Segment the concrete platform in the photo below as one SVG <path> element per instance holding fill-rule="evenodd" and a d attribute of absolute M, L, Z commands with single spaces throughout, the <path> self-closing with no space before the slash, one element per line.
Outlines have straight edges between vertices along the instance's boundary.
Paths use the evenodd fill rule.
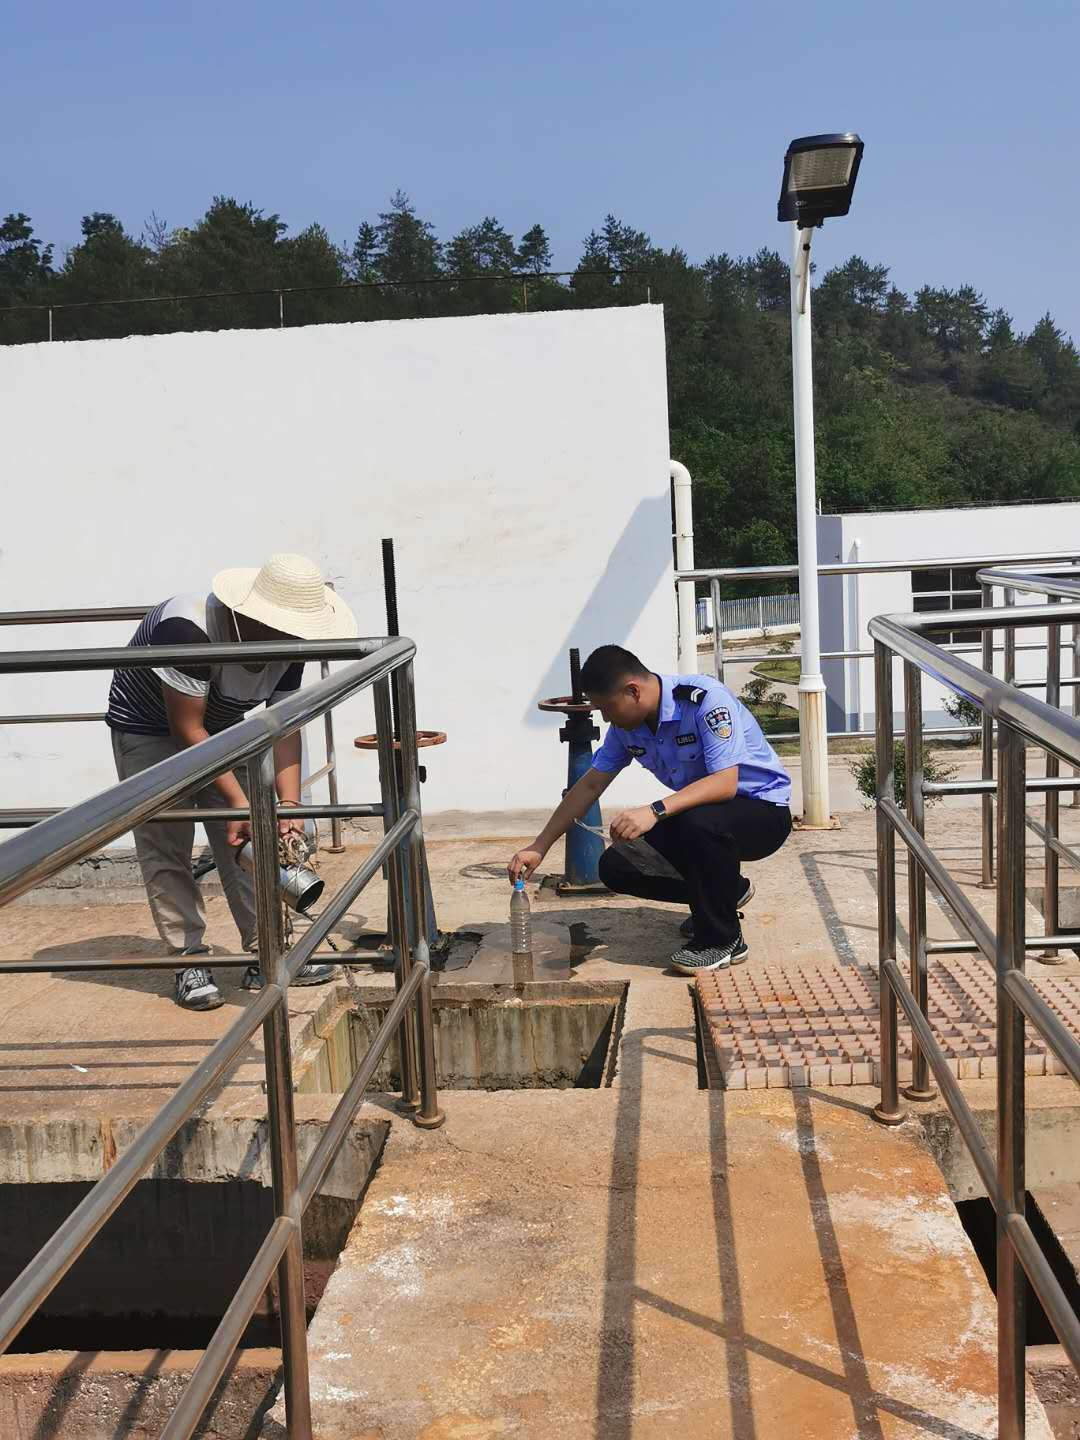
<path fill-rule="evenodd" d="M 866 1114 L 874 1093 L 849 1091 L 843 1098 L 797 1091 L 730 1094 L 698 1092 L 691 1072 L 668 1087 L 625 1073 L 616 1092 L 446 1096 L 447 1128 L 427 1137 L 395 1122 L 382 1166 L 310 1331 L 316 1433 L 323 1440 L 489 1437 L 785 1437 L 947 1436 L 959 1440 L 996 1436 L 994 1301 L 940 1175 L 916 1130 L 884 1132 Z M 1051 1435 L 1033 1399 L 1028 1436 Z M 264 1429 L 264 1440 L 282 1440 L 281 1406 Z"/>
<path fill-rule="evenodd" d="M 885 1133 L 868 1120 L 873 1088 L 701 1091 L 691 985 L 666 969 L 685 910 L 624 897 L 570 900 L 540 890 L 533 911 L 552 936 L 575 927 L 576 944 L 547 951 L 552 984 L 627 988 L 614 1083 L 597 1091 L 444 1092 L 446 1129 L 421 1134 L 376 1096 L 361 1114 L 369 1147 L 390 1136 L 355 1230 L 311 1328 L 319 1440 L 422 1435 L 429 1440 L 482 1440 L 486 1436 L 717 1437 L 938 1435 L 958 1440 L 994 1434 L 993 1302 L 932 1155 L 951 1155 L 948 1140 L 914 1124 Z M 31 1179 L 62 1169 L 60 1137 L 78 1135 L 87 1175 L 101 1173 L 249 1000 L 222 971 L 225 1008 L 192 1015 L 173 1006 L 169 971 L 5 977 L 0 985 L 0 1089 L 15 1157 Z M 858 812 L 838 832 L 796 834 L 780 854 L 752 870 L 759 894 L 745 920 L 751 955 L 739 978 L 834 973 L 864 984 L 876 950 L 873 817 Z M 491 934 L 507 917 L 506 859 L 532 826 L 481 818 L 466 837 L 432 824 L 429 857 L 441 927 Z M 145 904 L 33 905 L 6 914 L 0 955 L 160 954 Z M 289 1009 L 296 1054 L 307 1053 L 342 1002 L 388 992 L 391 977 L 354 955 L 353 983 L 292 992 Z M 259 1039 L 204 1112 L 211 1135 L 229 1125 L 241 1139 L 265 1112 Z M 985 914 L 993 897 L 978 889 L 977 810 L 930 812 L 929 837 Z M 439 988 L 506 989 L 496 943 L 477 948 L 478 966 L 440 976 Z M 385 923 L 385 890 L 377 880 L 339 927 L 343 947 Z M 334 1104 L 332 1095 L 297 1096 L 307 1146 Z M 223 899 L 208 899 L 209 939 L 224 953 L 236 944 Z M 373 836 L 358 833 L 345 856 L 323 858 L 329 884 L 359 864 Z M 1065 1083 L 1046 1075 L 1029 1084 L 1029 1106 L 1038 1114 L 1040 1097 Z M 1073 957 L 1052 971 L 1032 961 L 1028 970 L 1063 982 L 1080 971 Z M 957 933 L 931 900 L 931 934 Z M 1038 881 L 1041 856 L 1031 845 L 1031 881 Z M 1080 831 L 1080 817 L 1064 809 L 1064 828 Z M 1048 1435 L 1035 1408 L 1030 1435 Z M 279 1414 L 263 1434 L 281 1436 Z"/>

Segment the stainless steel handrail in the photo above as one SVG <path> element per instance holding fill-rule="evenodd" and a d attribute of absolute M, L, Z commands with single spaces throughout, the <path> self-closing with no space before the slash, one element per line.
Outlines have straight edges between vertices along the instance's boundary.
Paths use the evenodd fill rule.
<path fill-rule="evenodd" d="M 1043 936 L 1025 934 L 1026 745 L 1030 742 L 1055 760 L 1080 764 L 1080 720 L 1016 687 L 1011 665 L 1016 629 L 1036 625 L 1080 624 L 1080 603 L 1017 608 L 1008 594 L 1003 609 L 875 617 L 868 626 L 875 643 L 877 869 L 881 1035 L 879 1121 L 893 1125 L 905 1118 L 899 1099 L 898 1015 L 901 1008 L 912 1030 L 912 1075 L 902 1093 L 916 1102 L 933 1097 L 932 1074 L 968 1148 L 997 1215 L 998 1386 L 999 1434 L 1005 1440 L 1021 1440 L 1025 1432 L 1025 1273 L 1073 1365 L 1080 1371 L 1080 1323 L 1025 1219 L 1024 1103 L 1025 1095 L 1024 1026 L 1031 1022 L 1068 1073 L 1080 1083 L 1080 1040 L 1068 1030 L 1023 973 L 1027 949 L 1080 942 L 1080 935 L 1057 934 L 1057 914 L 1046 910 Z M 999 861 L 996 926 L 990 927 L 924 837 L 923 810 L 926 796 L 973 792 L 972 783 L 928 784 L 923 773 L 922 674 L 928 674 L 978 705 L 997 737 L 998 774 L 976 783 L 987 804 L 996 789 Z M 928 955 L 976 951 L 994 964 L 997 982 L 997 1154 L 993 1157 L 929 1020 Z M 988 668 L 980 669 L 933 642 L 932 634 L 959 626 L 982 631 L 985 641 L 1000 627 L 1006 635 L 1006 679 L 992 674 L 992 644 L 983 643 Z M 905 707 L 906 813 L 894 801 L 893 664 L 903 662 Z M 969 940 L 933 942 L 926 941 L 926 879 L 933 883 Z M 908 851 L 909 975 L 897 963 L 896 838 Z M 1047 692 L 1050 703 L 1058 698 L 1060 651 L 1050 636 Z M 1050 765 L 1046 778 L 1032 783 L 1056 803 L 1064 785 Z M 996 577 L 983 571 L 978 575 L 985 600 Z M 1052 594 L 1033 581 L 1025 586 L 1033 593 Z M 1013 590 L 1013 572 L 1002 583 Z"/>
<path fill-rule="evenodd" d="M 1075 566 L 1050 567 L 1040 566 L 1036 569 L 1017 569 L 989 565 L 979 569 L 977 579 L 980 585 L 1002 586 L 1017 592 L 1031 593 L 1068 599 L 1080 600 L 1080 578 L 1064 578 L 1070 573 L 1075 577 Z"/>
<path fill-rule="evenodd" d="M 335 658 L 349 645 L 353 664 L 230 728 L 67 810 L 51 815 L 0 846 L 0 906 L 226 772 L 246 765 L 254 848 L 256 909 L 263 988 L 0 1298 L 0 1351 L 5 1350 L 164 1148 L 234 1065 L 261 1024 L 275 1219 L 163 1432 L 164 1440 L 190 1440 L 273 1271 L 278 1271 L 285 1403 L 289 1440 L 312 1440 L 303 1277 L 302 1216 L 344 1142 L 375 1068 L 396 1033 L 400 1044 L 403 1104 L 425 1128 L 441 1124 L 436 1083 L 426 905 L 409 899 L 422 896 L 421 830 L 411 640 L 398 638 L 332 643 Z M 284 950 L 273 765 L 273 745 L 367 686 L 374 688 L 384 835 L 291 950 Z M 302 1175 L 298 1173 L 287 1002 L 288 987 L 350 905 L 384 865 L 389 875 L 396 997 Z M 241 650 L 245 658 L 280 658 L 273 651 L 326 651 L 329 646 L 291 644 L 270 646 L 176 647 L 120 652 L 125 665 L 143 666 Z M 47 668 L 67 670 L 108 668 L 113 651 L 49 652 Z M 400 761 L 406 795 L 398 795 L 390 687 L 399 717 Z M 32 667 L 25 656 L 0 655 L 0 671 L 24 672 Z M 3 972 L 39 967 L 8 962 Z M 106 969 L 126 963 L 102 960 L 93 967 Z"/>
<path fill-rule="evenodd" d="M 73 607 L 48 610 L 0 612 L 0 626 L 25 626 L 113 622 L 142 620 L 153 606 L 114 606 L 110 607 Z M 32 713 L 0 715 L 0 725 L 27 725 L 69 723 L 101 723 L 107 718 L 104 712 L 30 712 Z M 314 774 L 305 778 L 305 785 L 311 785 L 323 778 L 327 779 L 331 806 L 338 806 L 339 800 L 335 742 L 332 707 L 324 713 L 326 764 Z M 343 849 L 343 819 L 351 817 L 330 813 L 332 837 L 332 853 L 341 853 Z M 328 660 L 324 658 L 320 661 L 321 676 L 324 680 L 329 674 Z M 0 829 L 9 827 L 0 810 Z"/>
<path fill-rule="evenodd" d="M 1080 551 L 1068 550 L 965 556 L 922 557 L 883 561 L 866 561 L 818 564 L 818 578 L 855 576 L 957 568 L 978 571 L 987 567 L 1039 565 L 1043 573 L 1067 572 L 1080 564 Z M 719 622 L 721 611 L 721 583 L 726 580 L 760 580 L 793 579 L 799 574 L 797 565 L 701 568 L 674 571 L 676 587 L 683 581 L 708 582 L 714 611 L 714 674 L 722 683 L 725 678 L 724 634 Z M 983 884 L 992 883 L 991 801 L 983 799 Z M 1073 713 L 1080 716 L 1080 626 L 1075 626 L 1072 645 L 1074 680 L 1066 683 L 1073 685 Z M 1012 679 L 1017 650 L 1046 650 L 1044 642 L 1018 646 L 1011 632 L 1006 640 L 1006 677 Z M 873 658 L 873 651 L 850 648 L 821 653 L 821 661 L 854 661 Z M 992 775 L 992 738 L 989 720 L 983 727 L 982 752 L 984 779 Z M 874 733 L 856 729 L 829 731 L 825 740 L 869 738 Z M 770 653 L 739 653 L 738 662 L 755 664 L 778 657 Z M 984 637 L 982 658 L 985 669 L 992 668 L 993 645 L 988 631 Z M 944 738 L 971 733 L 971 727 L 956 725 L 932 732 Z M 952 653 L 973 653 L 981 647 L 966 644 L 953 644 L 941 647 Z M 799 739 L 798 730 L 770 735 L 771 740 L 782 741 Z M 987 586 L 982 586 L 983 602 L 989 604 Z M 1072 802 L 1080 805 L 1080 794 Z"/>
<path fill-rule="evenodd" d="M 1026 815 L 1026 824 L 1044 840 L 1044 929 L 1050 934 L 1060 929 L 1059 904 L 1060 859 L 1080 870 L 1080 854 L 1060 840 L 1059 758 L 1048 751 L 1046 761 L 1046 793 L 1043 825 Z M 991 604 L 995 587 L 1003 587 L 1006 605 L 1014 607 L 1018 592 L 1048 599 L 1053 607 L 1063 600 L 1080 601 L 1080 580 L 1073 565 L 1046 565 L 1031 569 L 989 566 L 977 572 L 985 605 Z M 1048 705 L 1060 707 L 1062 688 L 1072 688 L 1072 714 L 1080 718 L 1080 626 L 1072 626 L 1073 677 L 1068 679 L 1061 676 L 1062 631 L 1060 610 L 1047 626 L 1047 675 L 1043 685 Z M 993 794 L 983 798 L 982 868 L 984 885 L 993 881 Z M 989 736 L 990 721 L 983 716 L 983 779 L 992 778 L 992 746 Z M 1057 956 L 1057 946 L 1048 945 L 1043 958 L 1050 960 Z M 1006 658 L 1006 668 L 1015 663 L 1015 651 Z M 1073 794 L 1073 806 L 1080 805 L 1080 795 Z M 1080 777 L 1080 767 L 1073 766 L 1074 779 Z"/>
<path fill-rule="evenodd" d="M 818 564 L 818 577 L 892 573 L 913 570 L 927 570 L 948 568 L 971 569 L 985 566 L 1067 561 L 1080 558 L 1080 550 L 1066 550 L 1014 552 L 975 556 L 924 557 L 885 561 L 831 562 Z M 702 568 L 676 572 L 676 580 L 693 580 L 697 581 L 795 578 L 799 572 L 797 564 L 763 566 Z"/>

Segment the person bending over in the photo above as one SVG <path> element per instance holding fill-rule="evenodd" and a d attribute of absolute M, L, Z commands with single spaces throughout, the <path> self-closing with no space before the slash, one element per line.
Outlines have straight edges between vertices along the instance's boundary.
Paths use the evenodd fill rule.
<path fill-rule="evenodd" d="M 117 774 L 123 780 L 239 722 L 256 704 L 270 705 L 301 688 L 304 662 L 216 663 L 198 666 L 178 658 L 176 666 L 147 669 L 118 668 L 113 676 L 107 712 Z M 326 584 L 314 563 L 299 555 L 277 554 L 261 567 L 221 571 L 207 593 L 175 596 L 149 611 L 128 645 L 134 647 L 354 637 L 358 626 L 349 608 Z M 134 828 L 136 851 L 153 918 L 163 942 L 181 960 L 175 975 L 175 1001 L 186 1009 L 207 1010 L 222 1005 L 222 996 L 203 958 L 211 953 L 204 940 L 206 917 L 191 865 L 194 824 L 151 821 Z M 204 826 L 244 951 L 257 950 L 254 892 L 250 876 L 235 863 L 236 849 L 251 836 L 250 820 L 232 820 Z M 276 792 L 282 808 L 300 803 L 302 737 L 296 731 L 274 746 Z M 247 799 L 238 776 L 227 771 L 194 797 L 198 808 L 247 808 Z M 294 984 L 322 984 L 338 974 L 335 966 L 314 961 L 302 968 Z M 252 963 L 243 977 L 244 988 L 257 989 L 263 984 L 258 965 Z M 303 824 L 284 815 L 278 821 L 282 835 L 303 831 Z"/>

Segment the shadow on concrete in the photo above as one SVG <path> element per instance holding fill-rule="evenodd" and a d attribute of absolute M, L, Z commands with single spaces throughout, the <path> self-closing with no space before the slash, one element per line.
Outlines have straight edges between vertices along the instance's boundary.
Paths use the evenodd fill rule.
<path fill-rule="evenodd" d="M 62 962 L 73 960 L 133 958 L 143 956 L 158 958 L 167 953 L 157 937 L 123 934 L 90 936 L 85 939 L 40 947 L 33 952 L 33 960 Z M 105 966 L 94 970 L 57 972 L 57 978 L 75 982 L 109 986 L 150 994 L 171 994 L 173 987 L 173 970 L 111 970 Z M 213 957 L 202 957 L 204 964 Z"/>
<path fill-rule="evenodd" d="M 812 1218 L 847 1387 L 850 1395 L 856 1434 L 866 1440 L 884 1440 L 875 1396 L 864 1355 L 839 1244 L 833 1223 L 815 1140 L 812 1103 L 803 1090 L 793 1089 L 791 1093 L 795 1112 L 798 1147 L 804 1182 L 809 1199 Z"/>
<path fill-rule="evenodd" d="M 58 1434 L 62 1434 L 64 1418 L 79 1388 L 79 1379 L 91 1365 L 95 1357 L 93 1352 L 76 1352 L 53 1384 L 53 1399 L 41 1414 L 32 1434 L 31 1440 L 54 1440 Z"/>
<path fill-rule="evenodd" d="M 848 924 L 840 916 L 826 880 L 819 857 L 821 853 L 833 856 L 838 852 L 812 852 L 800 854 L 799 859 L 809 887 L 817 905 L 829 938 L 840 964 L 844 966 L 858 966 L 860 962 L 847 932 Z"/>
<path fill-rule="evenodd" d="M 881 1415 L 901 1420 L 923 1434 L 945 1440 L 980 1440 L 979 1434 L 874 1388 L 870 1378 L 815 1143 L 812 1105 L 821 1099 L 863 1112 L 865 1108 L 831 1095 L 792 1091 L 803 1180 L 809 1200 L 822 1271 L 837 1337 L 842 1373 L 811 1362 L 747 1331 L 738 1256 L 738 1235 L 727 1186 L 728 1152 L 724 1092 L 709 1091 L 713 1213 L 720 1282 L 715 1315 L 704 1315 L 636 1283 L 637 1226 L 636 1189 L 641 1147 L 641 1058 L 646 1046 L 624 1044 L 608 1202 L 604 1304 L 592 1440 L 632 1440 L 635 1426 L 635 1314 L 638 1306 L 649 1306 L 687 1325 L 687 1345 L 694 1346 L 694 1328 L 721 1338 L 725 1346 L 729 1413 L 726 1425 L 717 1424 L 717 1432 L 737 1440 L 769 1440 L 754 1418 L 750 1357 L 788 1369 L 828 1389 L 847 1394 L 852 1408 L 853 1432 L 864 1440 L 884 1440 Z M 642 1040 L 654 1032 L 641 1030 Z"/>
<path fill-rule="evenodd" d="M 525 725 L 554 729 L 559 717 L 537 711 L 539 700 L 569 693 L 568 649 L 577 645 L 583 661 L 592 649 L 604 643 L 625 643 L 659 582 L 672 571 L 670 491 L 666 488 L 660 495 L 640 500 L 608 556 L 606 566 L 577 617 L 550 658 L 546 672 L 527 705 L 523 717 Z M 641 656 L 644 662 L 666 670 L 672 655 L 655 657 Z M 629 596 L 635 597 L 636 609 L 628 608 Z M 671 611 L 674 625 L 675 603 L 672 594 Z"/>
<path fill-rule="evenodd" d="M 631 1440 L 634 1422 L 635 1354 L 636 1184 L 639 1168 L 641 1133 L 641 1108 L 640 1085 L 643 1071 L 640 1046 L 629 1044 L 624 1036 L 619 1065 L 622 1082 L 618 1093 L 607 1218 L 604 1293 L 596 1391 L 594 1440 Z"/>
<path fill-rule="evenodd" d="M 35 961 L 57 961 L 119 958 L 164 957 L 168 954 L 156 937 L 117 934 L 94 936 L 53 946 L 40 947 L 32 953 Z M 171 998 L 174 990 L 174 968 L 132 969 L 111 969 L 105 964 L 99 969 L 56 972 L 56 978 L 77 983 L 108 987 Z M 251 993 L 240 989 L 244 966 L 218 966 L 214 975 L 227 1005 L 242 1006 L 248 1002 Z M 214 946 L 210 955 L 182 958 L 177 955 L 175 970 L 183 969 L 184 963 L 215 969 L 215 955 L 234 954 L 220 946 Z"/>
<path fill-rule="evenodd" d="M 540 900 L 533 907 L 533 918 L 564 925 L 577 932 L 579 926 L 591 958 L 616 966 L 638 969 L 666 970 L 668 959 L 682 943 L 678 928 L 689 912 L 686 906 L 606 904 L 604 900 L 582 901 L 572 905 L 557 896 L 554 901 Z M 622 942 L 608 949 L 609 937 L 613 935 Z M 632 945 L 626 942 L 632 936 Z"/>
<path fill-rule="evenodd" d="M 716 1332 L 724 1339 L 732 1440 L 753 1440 L 756 1434 L 743 1305 L 738 1266 L 735 1228 L 727 1185 L 729 1161 L 725 1117 L 725 1097 L 722 1091 L 709 1091 L 709 1108 L 713 1217 L 721 1291 L 719 1298 L 720 1323 Z"/>
<path fill-rule="evenodd" d="M 145 1368 L 133 1387 L 131 1395 L 117 1423 L 113 1440 L 123 1440 L 133 1432 L 145 1399 L 162 1367 L 168 1354 L 166 1350 L 157 1350 L 150 1355 Z M 235 1365 L 235 1354 L 229 1368 L 230 1373 Z"/>
<path fill-rule="evenodd" d="M 8 1084 L 4 1078 L 6 1072 L 16 1076 L 44 1072 L 67 1076 L 77 1066 L 88 1073 L 77 1086 L 78 1092 L 147 1090 L 166 1093 L 176 1088 L 202 1057 L 186 1055 L 178 1059 L 160 1052 L 208 1050 L 218 1043 L 220 1035 L 207 1038 L 179 1037 L 158 1040 L 116 1039 L 17 1042 L 0 1044 L 0 1094 L 57 1092 L 69 1095 L 73 1093 L 73 1078 L 68 1078 L 63 1084 L 51 1084 L 36 1079 L 30 1084 Z M 221 1087 L 254 1088 L 262 1084 L 261 1080 L 247 1080 L 235 1074 L 245 1064 L 262 1064 L 262 1052 L 250 1044 L 237 1059 L 230 1073 L 214 1090 L 215 1095 Z M 95 1062 L 108 1071 L 143 1070 L 154 1072 L 157 1078 L 146 1081 L 131 1080 L 113 1083 L 95 1078 Z M 117 1059 L 117 1055 L 133 1051 L 149 1051 L 145 1059 Z M 75 1060 L 22 1058 L 43 1054 L 51 1055 L 70 1053 Z M 94 1061 L 93 1052 L 107 1052 L 98 1063 Z M 177 1078 L 163 1078 L 163 1072 L 177 1072 Z"/>

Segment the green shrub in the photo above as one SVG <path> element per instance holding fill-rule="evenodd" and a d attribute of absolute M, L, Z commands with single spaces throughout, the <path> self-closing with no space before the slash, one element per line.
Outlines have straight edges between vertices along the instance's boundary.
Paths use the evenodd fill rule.
<path fill-rule="evenodd" d="M 982 711 L 975 703 L 960 695 L 952 695 L 944 700 L 943 709 L 958 725 L 967 726 L 981 726 L 982 718 Z M 967 737 L 965 743 L 974 744 L 979 742 L 980 736 L 977 732 Z"/>
<path fill-rule="evenodd" d="M 777 655 L 790 655 L 794 649 L 794 638 L 790 636 L 781 638 L 771 649 L 769 653 Z"/>
<path fill-rule="evenodd" d="M 760 705 L 764 702 L 769 682 L 767 678 L 757 678 L 747 682 L 742 691 L 740 697 L 744 704 L 750 707 Z"/>
<path fill-rule="evenodd" d="M 849 767 L 868 808 L 875 804 L 877 795 L 876 753 L 872 750 L 854 758 Z M 906 750 L 904 741 L 898 738 L 894 744 L 894 799 L 898 807 L 904 808 L 906 804 Z M 923 766 L 925 780 L 935 783 L 941 783 L 955 778 L 957 771 L 955 766 L 942 763 L 932 751 L 924 749 Z M 944 797 L 938 796 L 926 796 L 925 805 L 929 805 Z"/>

